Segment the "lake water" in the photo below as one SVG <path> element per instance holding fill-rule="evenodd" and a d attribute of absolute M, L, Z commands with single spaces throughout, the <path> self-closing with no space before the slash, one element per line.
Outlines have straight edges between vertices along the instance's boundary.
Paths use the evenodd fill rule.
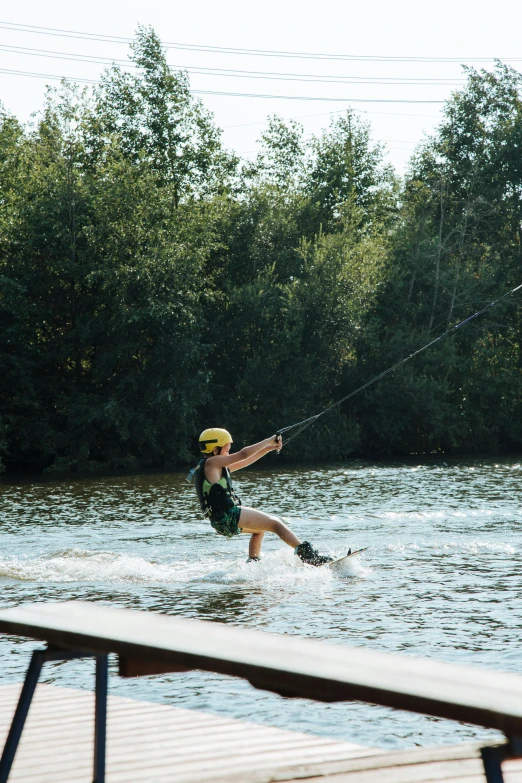
<path fill-rule="evenodd" d="M 2 608 L 29 601 L 85 600 L 321 639 L 331 643 L 360 646 L 522 674 L 521 628 L 522 624 L 522 511 L 519 506 L 522 459 L 379 463 L 350 462 L 343 465 L 255 470 L 234 475 L 243 503 L 283 515 L 296 534 L 330 554 L 340 556 L 350 547 L 370 547 L 343 574 L 302 565 L 289 548 L 272 535 L 266 535 L 260 564 L 246 564 L 248 537 L 244 535 L 229 541 L 217 535 L 200 516 L 192 488 L 179 473 L 98 479 L 0 482 L 0 571 Z M 241 680 L 198 672 L 127 681 L 111 676 L 112 693 L 222 714 L 385 748 L 448 743 L 499 736 L 476 727 L 355 703 L 327 705 L 301 700 L 289 700 L 257 690 Z M 36 642 L 0 636 L 0 682 L 21 681 Z M 94 667 L 91 661 L 45 664 L 44 682 L 92 689 Z"/>

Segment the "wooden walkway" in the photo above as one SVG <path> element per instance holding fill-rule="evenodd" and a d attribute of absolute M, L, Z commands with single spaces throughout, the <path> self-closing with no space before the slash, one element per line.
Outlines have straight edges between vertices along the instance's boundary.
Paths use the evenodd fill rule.
<path fill-rule="evenodd" d="M 477 744 L 466 744 L 389 753 L 357 745 L 220 717 L 205 713 L 109 695 L 108 707 L 107 783 L 270 783 L 276 781 L 304 781 L 311 783 L 430 783 L 437 781 L 461 783 L 484 783 L 485 779 Z M 39 684 L 9 779 L 13 783 L 92 783 L 94 693 Z M 0 685 L 0 744 L 4 742 L 20 690 L 20 685 Z M 505 762 L 506 783 L 522 783 L 522 762 Z"/>
<path fill-rule="evenodd" d="M 188 783 L 230 781 L 257 783 L 319 773 L 323 768 L 342 769 L 347 760 L 376 752 L 356 745 L 220 717 L 201 712 L 114 696 L 108 696 L 107 783 L 153 782 Z M 39 684 L 34 698 L 9 780 L 18 783 L 66 783 L 92 783 L 94 693 Z M 0 686 L 0 743 L 4 742 L 20 690 L 20 685 Z"/>
<path fill-rule="evenodd" d="M 0 761 L 0 783 L 30 783 L 142 783 L 268 783 L 307 780 L 311 783 L 483 783 L 522 783 L 522 676 L 343 646 L 207 622 L 77 602 L 50 604 L 41 602 L 0 610 L 0 632 L 46 641 L 48 646 L 32 653 L 22 693 Z M 107 702 L 108 655 L 117 654 L 120 676 L 127 677 L 197 669 L 243 678 L 258 688 L 289 696 L 328 702 L 361 701 L 451 720 L 463 721 L 502 732 L 505 741 L 479 749 L 479 744 L 429 748 L 392 753 L 171 707 L 113 697 Z M 94 694 L 40 685 L 32 702 L 43 665 L 53 661 L 78 659 L 96 657 Z M 20 686 L 0 687 L 0 731 L 6 736 Z"/>

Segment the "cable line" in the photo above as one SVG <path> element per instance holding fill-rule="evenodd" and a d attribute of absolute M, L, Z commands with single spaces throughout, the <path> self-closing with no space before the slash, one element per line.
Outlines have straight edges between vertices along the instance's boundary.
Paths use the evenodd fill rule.
<path fill-rule="evenodd" d="M 368 99 L 347 97 L 345 98 L 318 96 L 308 96 L 286 95 L 265 94 L 234 92 L 213 90 L 203 90 L 191 89 L 190 93 L 201 95 L 214 95 L 234 97 L 310 101 L 353 103 L 430 104 L 442 105 L 446 102 L 442 100 L 431 100 L 423 99 L 419 100 L 411 99 Z M 77 77 L 70 77 L 34 72 L 28 72 L 19 70 L 0 68 L 0 73 L 23 76 L 34 78 L 47 78 L 60 81 L 64 79 L 68 81 L 96 84 L 101 84 L 100 80 Z"/>
<path fill-rule="evenodd" d="M 0 68 L 0 73 L 6 73 L 6 74 L 22 76 L 33 78 L 43 78 L 61 81 L 61 80 L 91 84 L 98 84 L 102 83 L 98 80 L 79 77 L 70 77 L 34 72 L 29 72 L 11 69 Z"/>
<path fill-rule="evenodd" d="M 306 74 L 258 71 L 239 69 L 213 68 L 201 66 L 173 64 L 169 62 L 169 67 L 178 70 L 183 70 L 195 74 L 218 76 L 294 81 L 348 84 L 379 85 L 401 85 L 446 86 L 461 85 L 466 82 L 462 79 L 447 78 L 377 77 L 341 76 L 330 74 Z M 106 65 L 116 64 L 136 68 L 136 64 L 128 59 L 101 57 L 94 55 L 83 55 L 78 53 L 62 52 L 0 44 L 0 50 L 10 53 L 64 60 Z"/>
<path fill-rule="evenodd" d="M 418 117 L 423 117 L 431 119 L 437 119 L 439 115 L 432 115 L 412 113 L 396 112 L 384 112 L 359 109 L 353 110 L 361 114 L 375 114 L 391 116 Z M 328 112 L 323 112 L 304 115 L 295 115 L 288 117 L 284 117 L 281 119 L 294 120 L 325 116 L 329 116 L 342 113 L 346 110 L 342 109 Z M 269 119 L 265 119 L 259 121 L 228 126 L 223 126 L 223 129 L 229 129 L 253 126 L 256 125 L 265 125 L 269 124 Z"/>
<path fill-rule="evenodd" d="M 434 100 L 390 99 L 373 99 L 351 98 L 332 98 L 321 96 L 320 97 L 287 95 L 259 94 L 219 91 L 197 90 L 192 90 L 192 92 L 202 95 L 223 95 L 233 97 L 242 97 L 272 99 L 295 100 L 331 102 L 358 103 L 415 104 L 433 104 L 442 105 L 446 102 L 443 100 Z"/>
<path fill-rule="evenodd" d="M 356 55 L 285 51 L 201 45 L 167 41 L 161 43 L 168 48 L 175 48 L 190 51 L 196 51 L 227 54 L 236 54 L 252 56 L 263 56 L 308 59 L 381 62 L 446 63 L 483 62 L 494 62 L 498 59 L 513 62 L 522 61 L 521 57 L 494 58 L 490 57 L 468 58 L 464 57 L 392 56 Z M 128 44 L 133 42 L 134 38 L 91 33 L 0 21 L 0 28 L 16 31 L 83 39 L 122 44 Z"/>
<path fill-rule="evenodd" d="M 455 325 L 422 347 L 405 357 L 364 384 L 334 403 L 328 406 L 322 411 L 315 415 L 294 424 L 278 430 L 278 436 L 293 429 L 299 428 L 296 432 L 285 441 L 284 444 L 288 443 L 318 419 L 350 398 L 354 396 L 395 370 L 403 364 L 416 356 L 462 326 L 474 319 L 493 307 L 501 301 L 522 288 L 522 284 L 520 284 L 470 316 Z"/>

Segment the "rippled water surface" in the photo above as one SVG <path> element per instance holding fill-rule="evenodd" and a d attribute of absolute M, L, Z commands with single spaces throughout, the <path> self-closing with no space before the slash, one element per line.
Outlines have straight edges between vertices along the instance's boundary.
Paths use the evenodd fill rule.
<path fill-rule="evenodd" d="M 522 463 L 508 459 L 500 461 L 467 461 L 371 464 L 357 462 L 317 468 L 253 470 L 237 475 L 236 483 L 245 503 L 283 515 L 296 533 L 332 555 L 342 556 L 349 547 L 370 547 L 341 574 L 302 565 L 287 546 L 271 535 L 265 538 L 263 562 L 246 565 L 248 538 L 244 535 L 230 541 L 218 536 L 199 515 L 193 492 L 181 474 L 13 483 L 4 479 L 0 485 L 0 554 L 1 606 L 6 607 L 27 601 L 81 599 L 321 639 L 325 641 L 522 673 L 521 510 L 518 503 Z M 112 693 L 214 712 L 371 745 L 399 748 L 496 736 L 476 727 L 355 703 L 329 705 L 286 699 L 254 689 L 240 680 L 197 672 L 126 681 L 111 677 Z M 0 683 L 22 679 L 34 642 L 0 636 Z M 48 683 L 93 688 L 93 665 L 89 661 L 47 664 L 42 677 Z"/>

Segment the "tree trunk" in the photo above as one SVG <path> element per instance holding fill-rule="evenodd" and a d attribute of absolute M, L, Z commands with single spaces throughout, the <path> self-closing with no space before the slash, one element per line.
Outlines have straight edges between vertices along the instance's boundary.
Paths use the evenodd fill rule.
<path fill-rule="evenodd" d="M 428 332 L 432 330 L 435 314 L 438 296 L 440 272 L 440 265 L 442 250 L 442 237 L 444 218 L 444 204 L 443 181 L 441 177 L 440 184 L 440 212 L 439 227 L 438 244 L 436 257 L 434 289 L 432 305 L 428 328 Z"/>

